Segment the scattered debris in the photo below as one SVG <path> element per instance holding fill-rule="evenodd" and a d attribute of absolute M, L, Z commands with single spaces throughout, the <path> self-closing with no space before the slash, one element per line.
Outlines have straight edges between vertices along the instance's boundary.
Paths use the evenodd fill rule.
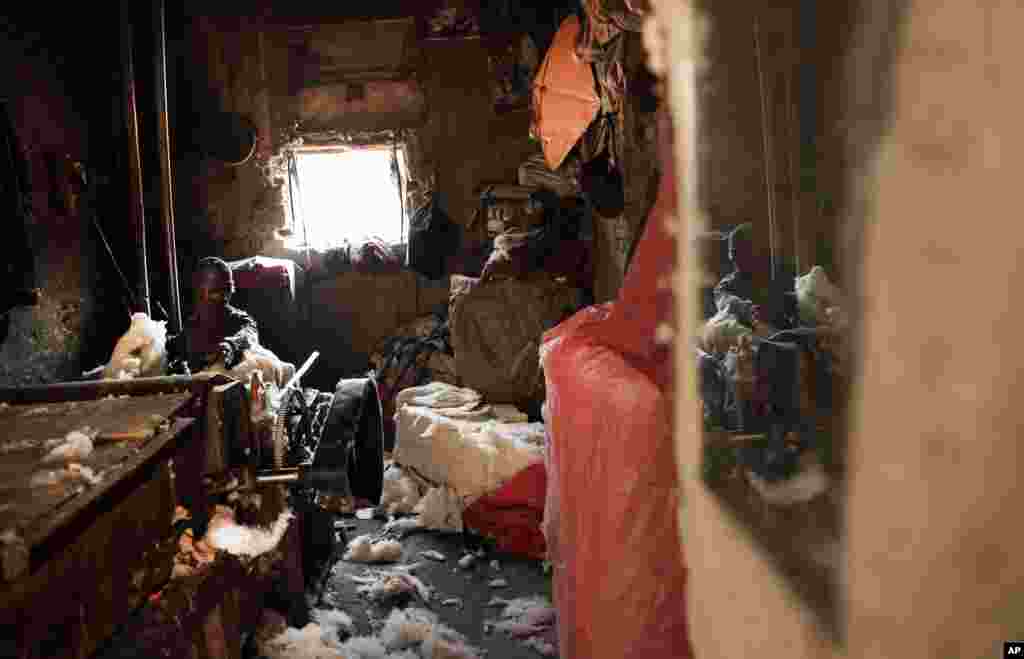
<path fill-rule="evenodd" d="M 458 562 L 459 567 L 463 569 L 468 569 L 472 567 L 475 562 L 476 558 L 475 554 L 465 554 Z"/>
<path fill-rule="evenodd" d="M 352 562 L 371 563 L 398 562 L 402 556 L 402 546 L 398 541 L 386 540 L 375 543 L 369 534 L 364 534 L 353 539 L 349 544 L 344 559 Z"/>
<path fill-rule="evenodd" d="M 503 578 L 498 578 L 490 581 L 489 586 L 493 588 L 501 588 L 508 587 L 508 581 Z"/>
<path fill-rule="evenodd" d="M 349 634 L 354 627 L 351 618 L 343 612 L 331 610 L 317 610 L 312 612 L 313 621 L 301 629 L 286 628 L 278 634 L 268 639 L 258 639 L 257 643 L 260 654 L 268 659 L 290 659 L 298 657 L 302 659 L 341 659 L 345 656 L 341 653 L 342 644 L 339 633 L 342 629 Z M 271 625 L 280 626 L 284 621 L 274 621 Z"/>
<path fill-rule="evenodd" d="M 46 464 L 64 462 L 79 462 L 87 458 L 93 451 L 93 442 L 96 432 L 88 427 L 84 427 L 80 429 L 69 431 L 64 438 L 57 440 L 52 440 L 47 444 L 52 444 L 53 448 L 41 461 Z"/>
<path fill-rule="evenodd" d="M 408 608 L 392 611 L 380 633 L 374 637 L 359 637 L 351 639 L 341 646 L 341 650 L 345 659 L 418 659 L 422 658 L 439 659 L 480 659 L 481 655 L 476 649 L 470 646 L 462 635 L 439 623 L 437 615 L 424 609 Z"/>
<path fill-rule="evenodd" d="M 419 517 L 407 517 L 405 518 L 394 519 L 386 523 L 382 530 L 384 533 L 397 535 L 399 537 L 403 537 L 409 533 L 422 527 Z"/>
<path fill-rule="evenodd" d="M 22 416 L 32 416 L 46 414 L 50 412 L 50 408 L 44 405 L 30 407 L 23 412 L 22 411 Z"/>
<path fill-rule="evenodd" d="M 72 462 L 62 469 L 38 471 L 30 478 L 30 487 L 43 487 L 59 485 L 70 482 L 83 482 L 91 486 L 96 485 L 102 481 L 102 474 L 96 474 L 91 468 Z"/>
<path fill-rule="evenodd" d="M 411 513 L 422 498 L 424 489 L 398 465 L 392 465 L 384 472 L 383 489 L 379 509 L 390 515 Z"/>
<path fill-rule="evenodd" d="M 221 514 L 211 518 L 207 539 L 214 548 L 225 551 L 233 555 L 255 557 L 266 553 L 277 547 L 287 530 L 290 522 L 295 517 L 291 510 L 286 510 L 281 513 L 269 529 L 243 526 L 235 523 L 232 510 L 227 509 Z"/>
<path fill-rule="evenodd" d="M 548 599 L 537 597 L 517 598 L 504 603 L 504 608 L 498 621 L 485 623 L 485 628 L 489 626 L 491 631 L 498 631 L 519 640 L 525 645 L 546 656 L 555 656 L 557 652 L 556 612 Z"/>
<path fill-rule="evenodd" d="M 407 599 L 415 595 L 425 602 L 430 601 L 431 591 L 422 581 L 408 573 L 399 571 L 400 572 L 386 572 L 364 577 L 350 576 L 351 581 L 362 584 L 357 590 L 358 593 L 368 596 L 372 601 L 389 601 Z"/>
<path fill-rule="evenodd" d="M 746 476 L 750 484 L 760 495 L 767 502 L 774 505 L 784 506 L 807 502 L 827 492 L 830 484 L 828 476 L 820 462 L 816 460 L 802 467 L 800 472 L 789 478 L 779 482 L 770 483 L 746 469 Z"/>
<path fill-rule="evenodd" d="M 438 551 L 434 550 L 428 550 L 420 553 L 420 556 L 438 562 L 444 562 L 448 559 L 445 555 Z"/>

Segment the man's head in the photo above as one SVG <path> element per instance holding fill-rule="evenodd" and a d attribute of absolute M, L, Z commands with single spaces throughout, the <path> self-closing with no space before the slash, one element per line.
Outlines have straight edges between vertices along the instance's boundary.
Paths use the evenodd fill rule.
<path fill-rule="evenodd" d="M 753 262 L 752 225 L 748 223 L 737 226 L 729 235 L 729 261 L 739 270 L 745 272 L 749 272 L 754 269 Z"/>
<path fill-rule="evenodd" d="M 195 292 L 197 309 L 201 311 L 205 309 L 220 308 L 227 304 L 235 290 L 231 269 L 224 260 L 214 257 L 206 257 L 200 261 L 195 272 L 194 279 Z"/>

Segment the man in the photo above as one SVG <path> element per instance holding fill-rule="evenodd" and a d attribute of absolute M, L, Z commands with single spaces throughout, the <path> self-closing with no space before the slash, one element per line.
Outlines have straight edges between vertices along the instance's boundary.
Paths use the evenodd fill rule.
<path fill-rule="evenodd" d="M 258 343 L 257 322 L 247 313 L 230 305 L 230 300 L 235 290 L 231 269 L 224 260 L 214 257 L 206 257 L 199 262 L 193 280 L 195 288 L 195 301 L 193 313 L 187 320 L 181 333 L 171 338 L 168 343 L 169 369 L 172 373 L 191 373 L 201 371 L 222 361 L 226 369 L 231 369 L 243 359 L 245 350 Z"/>
<path fill-rule="evenodd" d="M 753 243 L 753 229 L 750 223 L 738 225 L 728 236 L 728 256 L 734 270 L 722 279 L 714 289 L 714 303 L 719 312 L 728 305 L 744 324 L 751 326 L 755 318 L 777 329 L 785 329 L 793 326 L 792 317 L 795 310 L 795 298 L 793 294 L 795 272 L 785 264 L 779 264 L 779 273 L 772 279 L 767 265 L 762 265 L 765 259 L 758 254 Z"/>

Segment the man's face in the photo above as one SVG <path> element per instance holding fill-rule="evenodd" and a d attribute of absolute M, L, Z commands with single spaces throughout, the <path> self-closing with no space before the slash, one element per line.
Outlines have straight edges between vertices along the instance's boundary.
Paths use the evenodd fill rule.
<path fill-rule="evenodd" d="M 227 284 L 222 274 L 211 270 L 203 270 L 197 274 L 195 292 L 196 300 L 196 307 L 201 315 L 222 307 L 227 303 L 228 291 Z"/>

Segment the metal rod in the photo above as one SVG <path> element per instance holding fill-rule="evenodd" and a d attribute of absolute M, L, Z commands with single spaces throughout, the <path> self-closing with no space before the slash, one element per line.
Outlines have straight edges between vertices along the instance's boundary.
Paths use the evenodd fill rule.
<path fill-rule="evenodd" d="M 173 203 L 173 187 L 170 151 L 166 59 L 165 12 L 165 0 L 155 0 L 154 32 L 155 40 L 155 72 L 158 131 L 161 173 L 161 205 L 170 305 L 169 332 L 174 333 L 180 332 L 182 327 L 180 297 L 178 285 L 178 275 Z"/>
<path fill-rule="evenodd" d="M 256 482 L 259 484 L 288 482 L 296 482 L 300 480 L 301 474 L 298 469 L 294 471 L 281 473 L 272 473 L 264 474 L 258 473 L 256 476 Z"/>
<path fill-rule="evenodd" d="M 766 98 L 759 33 L 759 21 L 756 14 L 753 20 L 753 33 L 759 90 L 760 94 L 762 127 L 765 170 L 765 183 L 768 206 L 770 254 L 771 281 L 776 280 L 776 234 L 775 211 L 774 178 L 774 161 L 770 145 L 768 112 L 769 108 Z"/>
<path fill-rule="evenodd" d="M 314 351 L 307 359 L 300 368 L 284 387 L 282 391 L 286 391 L 297 384 L 299 381 L 311 367 L 319 356 L 319 351 Z"/>
<path fill-rule="evenodd" d="M 136 98 L 132 40 L 133 30 L 128 8 L 130 4 L 125 0 L 121 0 L 120 6 L 121 16 L 121 49 L 124 107 L 124 118 L 126 127 L 129 171 L 129 220 L 138 250 L 138 279 L 135 297 L 135 302 L 147 315 L 151 316 L 146 227 L 143 186 L 136 105 Z"/>

